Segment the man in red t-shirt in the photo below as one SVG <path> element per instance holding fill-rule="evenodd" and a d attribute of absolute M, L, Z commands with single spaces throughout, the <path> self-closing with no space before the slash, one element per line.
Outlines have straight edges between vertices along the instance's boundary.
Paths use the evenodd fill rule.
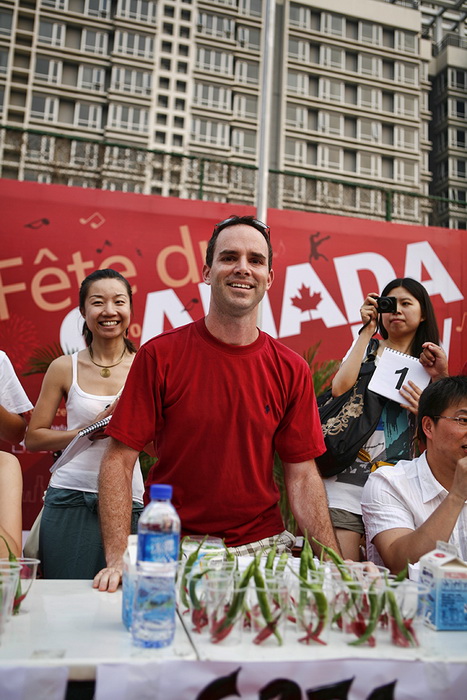
<path fill-rule="evenodd" d="M 323 483 L 313 460 L 325 450 L 309 367 L 298 355 L 257 328 L 258 305 L 273 282 L 272 253 L 268 226 L 252 217 L 230 217 L 216 226 L 207 248 L 203 279 L 212 289 L 207 317 L 155 337 L 140 348 L 109 426 L 110 442 L 100 468 L 99 507 L 107 564 L 93 582 L 101 590 L 115 591 L 121 578 L 122 556 L 129 532 L 131 501 L 131 473 L 137 453 L 152 441 L 158 460 L 148 477 L 148 482 L 170 483 L 173 487 L 173 502 L 181 518 L 183 534 L 207 534 L 224 538 L 229 547 L 255 549 L 266 543 L 293 544 L 293 537 L 284 530 L 278 506 L 279 495 L 273 479 L 273 459 L 275 449 L 282 459 L 287 492 L 291 507 L 301 530 L 339 551 L 330 520 Z"/>

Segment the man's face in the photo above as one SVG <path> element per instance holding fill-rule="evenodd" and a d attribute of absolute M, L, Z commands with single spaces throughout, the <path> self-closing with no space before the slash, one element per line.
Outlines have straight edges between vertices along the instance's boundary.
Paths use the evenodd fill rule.
<path fill-rule="evenodd" d="M 203 270 L 204 281 L 211 286 L 211 308 L 229 316 L 242 316 L 255 309 L 273 282 L 273 271 L 268 269 L 268 249 L 266 241 L 263 235 L 253 227 L 245 224 L 238 224 L 233 226 L 229 226 L 222 230 L 217 239 L 214 251 L 212 267 L 204 265 Z"/>
<path fill-rule="evenodd" d="M 423 419 L 423 426 L 426 434 L 431 440 L 431 449 L 434 459 L 438 459 L 446 463 L 446 459 L 454 468 L 458 460 L 467 456 L 467 426 L 463 425 L 459 422 L 451 419 L 458 417 L 467 418 L 467 398 L 458 403 L 452 404 L 443 411 L 440 417 L 436 421 L 425 416 Z"/>

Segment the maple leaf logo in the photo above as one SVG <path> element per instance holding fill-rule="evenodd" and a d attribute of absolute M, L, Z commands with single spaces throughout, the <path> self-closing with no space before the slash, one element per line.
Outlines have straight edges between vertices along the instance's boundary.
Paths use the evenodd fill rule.
<path fill-rule="evenodd" d="M 311 310 L 316 309 L 322 298 L 320 292 L 310 294 L 310 288 L 303 284 L 298 290 L 298 296 L 292 297 L 291 299 L 292 305 L 297 306 L 302 312 L 309 311 L 310 313 L 310 320 L 311 318 Z"/>

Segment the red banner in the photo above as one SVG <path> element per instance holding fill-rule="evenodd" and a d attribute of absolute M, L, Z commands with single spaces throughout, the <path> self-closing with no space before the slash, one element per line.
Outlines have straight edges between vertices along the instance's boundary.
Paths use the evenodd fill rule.
<path fill-rule="evenodd" d="M 23 376 L 29 367 L 32 353 L 60 341 L 64 352 L 83 347 L 77 308 L 79 284 L 95 268 L 114 267 L 128 278 L 134 289 L 134 313 L 129 337 L 138 344 L 168 328 L 179 326 L 203 316 L 209 304 L 209 289 L 200 279 L 205 248 L 214 224 L 232 214 L 256 214 L 253 207 L 0 180 L 2 250 L 0 258 L 0 348 L 7 352 L 32 402 L 38 398 L 42 375 Z M 433 301 L 444 346 L 449 355 L 451 372 L 458 372 L 466 359 L 467 312 L 464 300 L 467 265 L 466 232 L 300 212 L 268 210 L 274 254 L 275 281 L 261 308 L 261 327 L 301 354 L 320 340 L 318 360 L 339 359 L 345 354 L 360 324 L 359 308 L 368 291 L 379 291 L 394 277 L 409 276 L 423 282 Z M 42 492 L 46 488 L 51 457 L 48 453 L 31 455 L 23 451 L 20 456 L 24 471 L 24 524 L 27 529 L 38 509 Z M 56 427 L 65 426 L 64 407 L 57 411 Z"/>

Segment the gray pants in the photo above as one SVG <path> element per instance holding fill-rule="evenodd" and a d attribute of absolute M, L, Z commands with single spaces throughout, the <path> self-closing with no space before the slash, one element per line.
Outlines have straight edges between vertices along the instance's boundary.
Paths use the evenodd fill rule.
<path fill-rule="evenodd" d="M 51 579 L 92 579 L 106 564 L 99 523 L 97 494 L 66 489 L 48 487 L 45 497 L 39 536 L 39 555 L 43 577 Z M 138 519 L 143 509 L 143 505 L 133 501 L 131 532 L 136 533 Z"/>

